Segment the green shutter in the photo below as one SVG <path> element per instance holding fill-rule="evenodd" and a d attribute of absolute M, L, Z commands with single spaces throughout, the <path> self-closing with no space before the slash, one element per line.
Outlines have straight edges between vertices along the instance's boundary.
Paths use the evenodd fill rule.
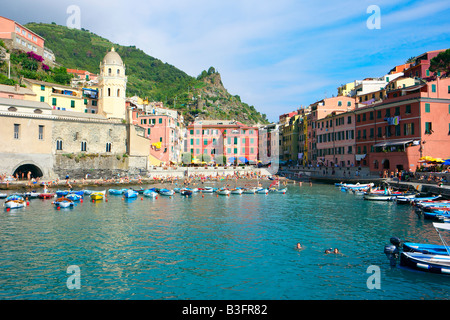
<path fill-rule="evenodd" d="M 431 104 L 427 103 L 425 105 L 425 111 L 426 113 L 430 113 L 430 105 Z"/>

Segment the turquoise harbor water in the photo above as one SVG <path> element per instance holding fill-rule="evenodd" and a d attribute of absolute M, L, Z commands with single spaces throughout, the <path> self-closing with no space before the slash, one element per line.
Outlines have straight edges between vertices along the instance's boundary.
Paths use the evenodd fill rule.
<path fill-rule="evenodd" d="M 345 193 L 331 185 L 289 186 L 287 194 L 217 196 L 212 194 L 195 194 L 189 199 L 177 194 L 171 198 L 161 196 L 157 199 L 122 200 L 120 196 L 108 195 L 108 202 L 91 202 L 88 197 L 74 208 L 56 210 L 49 200 L 32 199 L 28 208 L 0 212 L 0 299 L 127 299 L 264 300 L 322 300 L 449 299 L 450 277 L 391 267 L 383 251 L 391 236 L 418 242 L 441 243 L 430 221 L 419 218 L 411 207 L 382 202 L 365 201 L 355 195 Z M 80 268 L 80 289 L 69 290 L 67 286 L 67 268 L 73 264 Z M 366 270 L 371 266 L 378 266 L 380 270 L 380 289 L 368 289 L 367 282 L 370 275 Z M 337 247 L 344 255 L 324 254 L 324 249 Z M 298 241 L 305 247 L 300 252 L 294 248 Z"/>

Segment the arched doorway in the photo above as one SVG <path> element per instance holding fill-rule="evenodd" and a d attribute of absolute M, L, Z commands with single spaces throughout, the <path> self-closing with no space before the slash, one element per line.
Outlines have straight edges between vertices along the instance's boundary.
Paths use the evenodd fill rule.
<path fill-rule="evenodd" d="M 14 177 L 18 177 L 18 179 L 22 179 L 27 180 L 28 178 L 28 174 L 30 175 L 30 179 L 32 178 L 36 178 L 44 176 L 40 168 L 33 164 L 23 164 L 18 167 L 15 170 L 13 174 Z"/>
<path fill-rule="evenodd" d="M 390 163 L 388 159 L 384 159 L 382 162 L 383 166 L 383 169 L 390 169 Z"/>

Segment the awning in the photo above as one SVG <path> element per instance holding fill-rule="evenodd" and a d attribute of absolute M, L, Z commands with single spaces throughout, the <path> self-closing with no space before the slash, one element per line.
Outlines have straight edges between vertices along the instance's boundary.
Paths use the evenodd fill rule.
<path fill-rule="evenodd" d="M 413 142 L 413 140 L 401 140 L 399 141 L 384 141 L 376 144 L 372 147 L 380 147 L 389 146 L 404 145 Z"/>

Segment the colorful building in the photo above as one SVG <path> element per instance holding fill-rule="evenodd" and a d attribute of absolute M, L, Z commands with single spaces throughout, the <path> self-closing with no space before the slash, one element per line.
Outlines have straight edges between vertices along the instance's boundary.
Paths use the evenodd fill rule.
<path fill-rule="evenodd" d="M 429 69 L 430 65 L 430 61 L 440 53 L 446 50 L 444 49 L 440 50 L 429 51 L 424 53 L 414 58 L 414 63 L 412 63 L 410 67 L 404 71 L 404 75 L 408 77 L 417 78 L 428 78 L 433 76 Z M 441 76 L 440 73 L 436 75 Z"/>
<path fill-rule="evenodd" d="M 326 117 L 317 121 L 316 137 L 317 157 L 317 163 L 327 166 L 352 167 L 355 163 L 355 152 L 354 148 L 355 144 L 355 115 L 354 111 L 347 111 L 349 112 L 339 113 L 334 112 Z"/>
<path fill-rule="evenodd" d="M 190 123 L 187 127 L 186 151 L 191 153 L 193 163 L 210 162 L 214 162 L 218 164 L 231 163 L 256 163 L 258 159 L 258 127 L 248 126 L 240 122 L 233 120 L 200 120 Z"/>
<path fill-rule="evenodd" d="M 44 47 L 45 39 L 36 33 L 23 26 L 17 22 L 7 18 L 0 16 L 0 38 L 5 44 L 9 49 L 15 49 L 27 52 L 31 51 L 36 53 L 44 58 L 46 63 L 53 64 L 55 60 L 55 57 L 52 51 Z"/>
<path fill-rule="evenodd" d="M 355 98 L 351 97 L 342 96 L 327 98 L 316 102 L 310 105 L 311 110 L 309 115 L 307 117 L 307 127 L 308 132 L 307 136 L 308 142 L 308 161 L 311 165 L 311 163 L 317 164 L 318 157 L 317 140 L 317 121 L 333 114 L 337 115 L 346 112 L 353 110 L 355 107 Z"/>
<path fill-rule="evenodd" d="M 183 147 L 183 120 L 181 115 L 179 115 L 177 111 L 164 108 L 153 109 L 153 112 L 146 112 L 132 104 L 131 102 L 128 102 L 130 106 L 133 106 L 132 117 L 132 123 L 144 129 L 144 135 L 149 141 L 149 145 L 151 158 L 150 161 L 152 165 L 176 164 L 181 162 L 181 154 Z"/>
<path fill-rule="evenodd" d="M 87 112 L 84 104 L 83 95 L 79 89 L 53 83 L 50 83 L 38 80 L 30 79 L 23 79 L 24 84 L 31 90 L 36 94 L 37 101 L 46 103 L 53 107 L 53 109 L 58 110 L 64 110 L 78 112 Z"/>
<path fill-rule="evenodd" d="M 415 85 L 393 89 L 387 92 L 387 99 L 379 103 L 355 109 L 356 119 L 356 160 L 358 165 L 369 167 L 371 171 L 380 172 L 386 170 L 392 172 L 396 170 L 415 170 L 420 164 L 419 160 L 425 156 L 431 156 L 435 158 L 450 158 L 450 78 L 438 78 L 428 82 L 422 81 Z"/>

